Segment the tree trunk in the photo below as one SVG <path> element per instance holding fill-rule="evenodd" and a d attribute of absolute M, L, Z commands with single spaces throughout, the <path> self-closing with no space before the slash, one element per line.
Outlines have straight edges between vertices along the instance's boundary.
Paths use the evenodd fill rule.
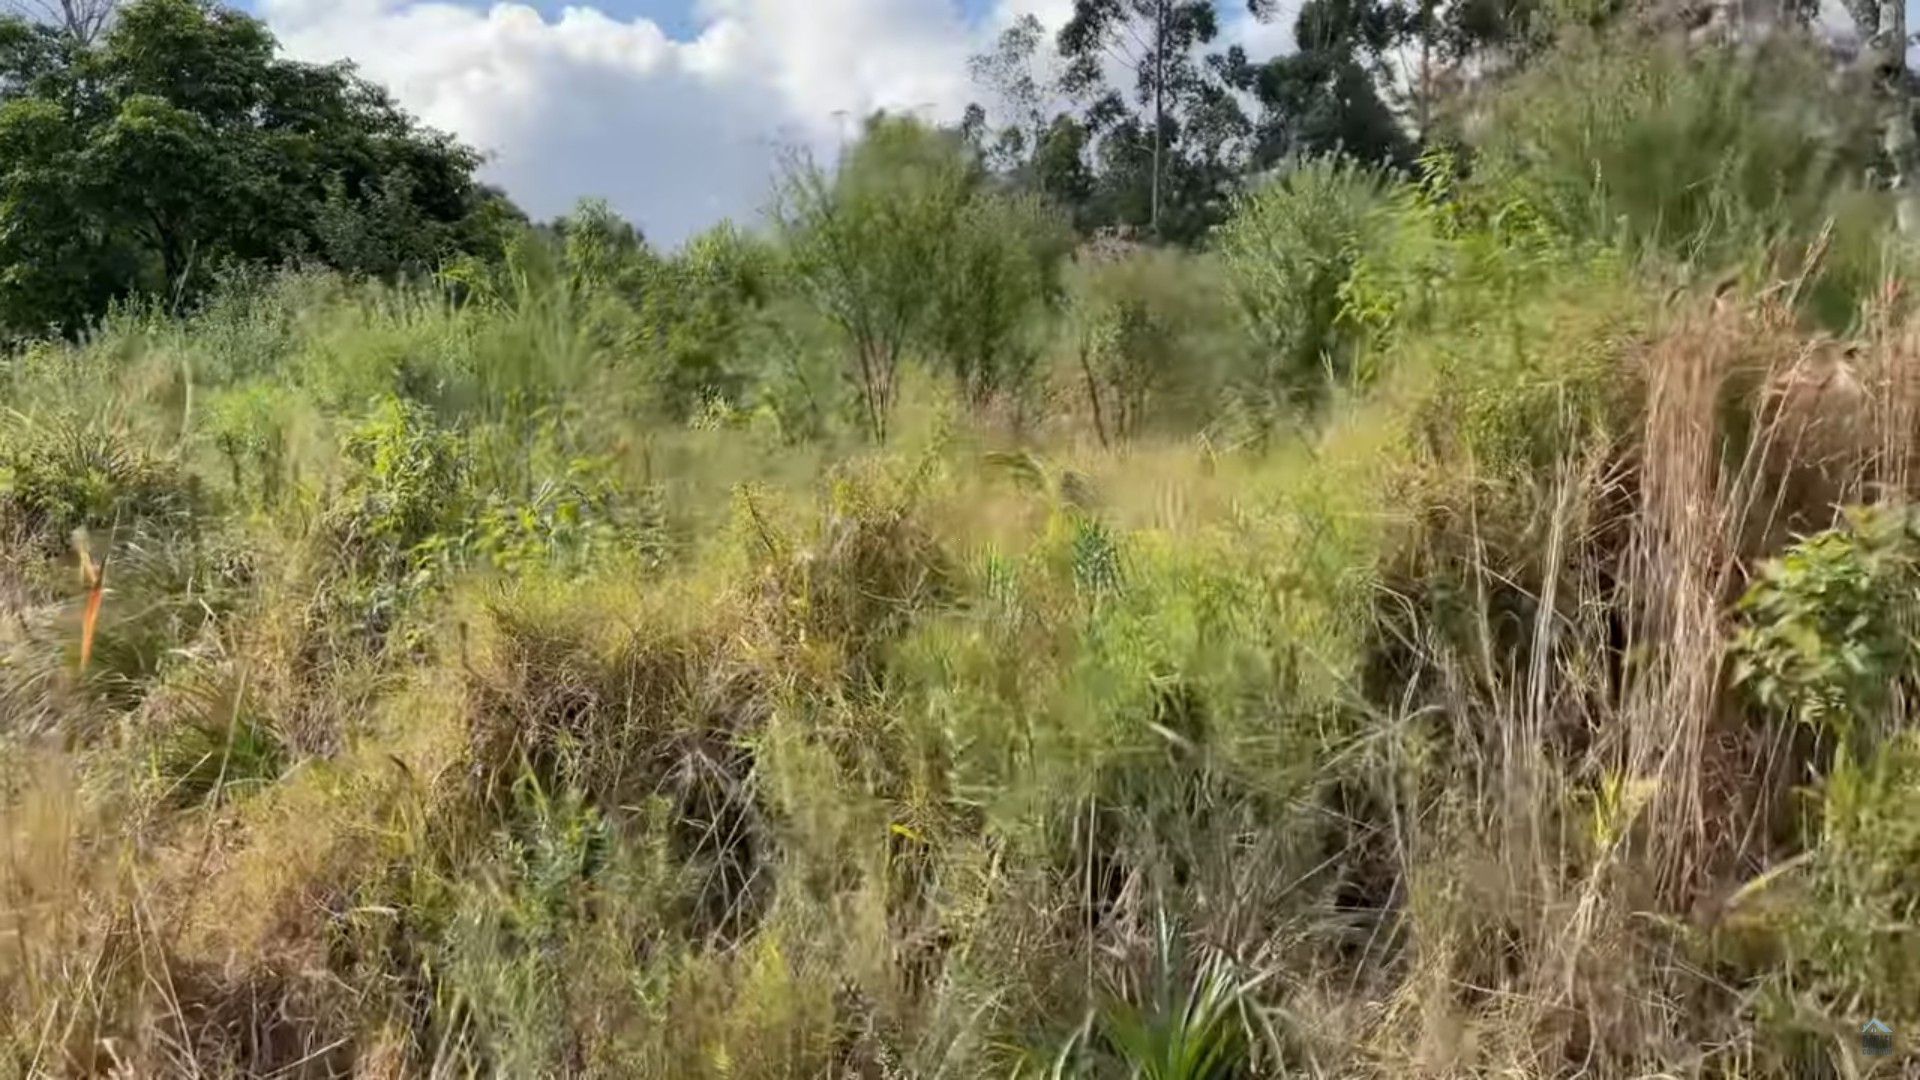
<path fill-rule="evenodd" d="M 1160 224 L 1162 148 L 1164 121 L 1164 92 L 1167 0 L 1156 0 L 1155 16 L 1154 71 L 1154 129 L 1151 186 L 1150 227 L 1156 241 L 1160 240 Z"/>
<path fill-rule="evenodd" d="M 1423 149 L 1427 144 L 1430 126 L 1430 104 L 1432 95 L 1431 74 L 1431 55 L 1433 0 L 1422 0 L 1421 21 L 1421 39 L 1419 105 L 1419 143 Z"/>
<path fill-rule="evenodd" d="M 100 39 L 111 22 L 118 6 L 118 0 L 0 0 L 0 14 L 19 14 L 32 21 L 43 22 L 58 29 L 83 45 L 93 45 Z"/>
<path fill-rule="evenodd" d="M 1111 445 L 1102 413 L 1099 382 L 1095 374 L 1090 357 L 1091 348 L 1083 342 L 1079 349 L 1079 357 L 1085 378 L 1088 397 L 1095 429 L 1103 449 L 1110 449 Z"/>
<path fill-rule="evenodd" d="M 1887 184 L 1895 199 L 1898 228 L 1903 237 L 1912 238 L 1920 234 L 1920 161 L 1920 143 L 1916 139 L 1908 90 L 1907 33 L 1904 0 L 1867 0 L 1850 6 L 1866 44 L 1863 60 L 1871 67 L 1879 99 L 1881 144 L 1892 173 Z"/>

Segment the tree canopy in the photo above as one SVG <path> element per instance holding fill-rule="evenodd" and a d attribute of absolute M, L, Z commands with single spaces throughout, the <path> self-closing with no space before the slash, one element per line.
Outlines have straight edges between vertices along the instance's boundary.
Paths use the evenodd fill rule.
<path fill-rule="evenodd" d="M 442 258 L 495 244 L 500 222 L 520 216 L 501 195 L 474 180 L 479 155 L 449 137 L 422 127 L 346 64 L 312 65 L 278 58 L 274 39 L 260 20 L 198 0 L 137 0 L 121 9 L 99 41 L 92 44 L 65 26 L 0 16 L 0 335 L 75 330 L 120 297 L 151 293 L 177 305 L 205 287 L 219 268 L 232 263 L 313 260 L 350 272 L 389 275 L 431 267 Z"/>
<path fill-rule="evenodd" d="M 992 105 L 971 109 L 964 129 L 991 168 L 1014 183 L 1065 204 L 1081 228 L 1126 227 L 1171 243 L 1192 244 L 1224 220 L 1231 198 L 1247 178 L 1287 161 L 1335 155 L 1377 166 L 1408 169 L 1429 133 L 1433 75 L 1471 66 L 1494 51 L 1512 52 L 1532 41 L 1537 0 L 1471 0 L 1443 5 L 1424 0 L 1306 0 L 1293 14 L 1294 49 L 1258 57 L 1239 44 L 1219 48 L 1227 5 L 1220 0 L 1074 0 L 1068 21 L 1050 38 L 1032 15 L 1013 23 L 973 65 L 973 73 Z M 1244 11 L 1261 20 L 1279 19 L 1282 7 L 1271 0 L 1245 0 Z"/>

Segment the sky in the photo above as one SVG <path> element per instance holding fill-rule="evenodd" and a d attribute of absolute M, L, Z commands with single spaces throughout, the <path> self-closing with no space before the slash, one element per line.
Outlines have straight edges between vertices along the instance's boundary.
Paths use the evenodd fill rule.
<path fill-rule="evenodd" d="M 796 147 L 829 159 L 864 116 L 881 107 L 951 122 L 978 96 L 965 64 L 1013 20 L 1030 12 L 1052 27 L 1063 22 L 1073 0 L 525 0 L 489 4 L 478 0 L 245 0 L 243 5 L 266 20 L 289 57 L 319 62 L 349 59 L 423 121 L 463 139 L 489 156 L 482 173 L 537 219 L 562 214 L 583 197 L 604 197 L 657 244 L 670 247 L 722 220 L 759 221 L 782 156 Z M 1238 3 L 1222 4 L 1224 44 L 1241 43 L 1257 56 L 1281 51 L 1290 39 L 1290 17 L 1257 24 Z"/>
<path fill-rule="evenodd" d="M 688 40 L 695 36 L 703 21 L 696 9 L 699 5 L 693 0 L 607 0 L 594 6 L 610 17 L 621 20 L 644 18 L 653 22 L 670 36 L 680 40 Z M 991 11 L 995 5 L 994 0 L 956 0 L 956 7 L 971 21 Z M 527 5 L 549 18 L 556 17 L 568 6 L 581 6 L 553 0 L 538 0 Z M 240 0 L 237 6 L 243 9 L 258 12 L 263 5 L 261 0 Z M 471 2 L 464 5 L 483 9 L 490 5 L 483 2 Z"/>

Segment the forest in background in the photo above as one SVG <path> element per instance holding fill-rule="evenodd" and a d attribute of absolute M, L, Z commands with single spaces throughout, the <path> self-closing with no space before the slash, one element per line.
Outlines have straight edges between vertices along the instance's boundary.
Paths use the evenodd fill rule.
<path fill-rule="evenodd" d="M 1081 0 L 1057 37 L 1018 23 L 975 63 L 986 105 L 950 129 L 881 114 L 836 162 L 791 161 L 764 229 L 724 225 L 666 253 L 601 203 L 538 226 L 473 177 L 480 161 L 350 72 L 284 62 L 257 20 L 194 0 L 69 3 L 0 26 L 0 1076 L 397 1077 L 1894 1076 L 1920 1062 L 1920 732 L 1910 725 L 1920 625 L 1920 327 L 1910 293 L 1912 100 L 1899 4 L 1856 9 L 1857 39 L 1837 46 L 1796 9 L 1307 3 L 1285 58 L 1209 55 L 1217 12 L 1186 0 Z M 1860 1056 L 1869 1016 L 1894 1027 L 1894 1056 Z"/>

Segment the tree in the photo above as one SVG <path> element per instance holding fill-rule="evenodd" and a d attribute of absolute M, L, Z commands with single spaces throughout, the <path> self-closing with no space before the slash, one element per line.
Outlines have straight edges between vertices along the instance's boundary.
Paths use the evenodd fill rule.
<path fill-rule="evenodd" d="M 0 6 L 0 17 L 12 15 L 27 21 L 41 23 L 54 28 L 82 45 L 90 45 L 97 41 L 109 26 L 119 5 L 119 0 L 5 0 Z"/>
<path fill-rule="evenodd" d="M 1070 247 L 1055 213 L 1034 197 L 983 191 L 975 194 L 957 216 L 947 239 L 945 256 L 921 336 L 932 359 L 939 363 L 972 403 L 981 406 L 1003 391 L 1015 389 L 1031 374 L 1040 354 L 1032 328 L 1058 291 L 1057 271 Z"/>
<path fill-rule="evenodd" d="M 870 119 L 863 137 L 832 176 L 809 162 L 796 161 L 784 182 L 778 212 L 795 280 L 804 296 L 846 337 L 849 378 L 859 396 L 864 424 L 875 440 L 885 440 L 902 363 L 911 352 L 954 380 L 972 403 L 982 404 L 1019 384 L 1037 359 L 1036 316 L 1058 293 L 1057 271 L 1071 246 L 1071 237 L 1046 202 L 993 184 L 961 134 L 882 114 Z"/>
<path fill-rule="evenodd" d="M 1874 78 L 1882 148 L 1889 175 L 1887 183 L 1894 196 L 1899 230 L 1903 237 L 1912 238 L 1920 231 L 1920 184 L 1920 139 L 1916 139 L 1907 55 L 1909 44 L 1904 0 L 1850 0 L 1847 5 L 1865 45 L 1859 59 Z"/>
<path fill-rule="evenodd" d="M 1073 14 L 1058 36 L 1059 52 L 1069 61 L 1063 85 L 1071 92 L 1099 96 L 1088 114 L 1095 127 L 1117 127 L 1121 144 L 1144 144 L 1150 153 L 1148 226 L 1160 237 L 1163 181 L 1169 145 L 1178 138 L 1177 117 L 1198 100 L 1218 105 L 1225 97 L 1209 94 L 1208 71 L 1195 61 L 1196 49 L 1214 40 L 1219 31 L 1213 0 L 1075 0 Z M 1135 99 L 1146 111 L 1144 139 L 1122 94 L 1106 89 L 1105 69 L 1112 64 L 1133 77 Z"/>
<path fill-rule="evenodd" d="M 1258 100 L 1262 107 L 1252 158 L 1254 167 L 1265 167 L 1285 157 L 1342 154 L 1375 164 L 1409 165 L 1413 149 L 1399 118 L 1380 92 L 1383 57 L 1420 30 L 1419 17 L 1379 0 L 1306 0 L 1295 21 L 1296 52 L 1253 65 L 1235 48 L 1219 64 L 1227 82 Z"/>
<path fill-rule="evenodd" d="M 150 293 L 178 306 L 210 282 L 222 264 L 315 259 L 351 272 L 387 275 L 431 268 L 447 256 L 496 243 L 501 197 L 473 182 L 479 156 L 444 135 L 421 128 L 381 90 L 356 77 L 347 65 L 314 66 L 277 59 L 275 41 L 259 20 L 197 0 L 139 0 L 120 9 L 103 39 L 92 45 L 64 30 L 10 18 L 0 23 L 0 335 L 76 329 L 116 297 Z"/>
<path fill-rule="evenodd" d="M 938 276 L 949 241 L 979 179 L 979 170 L 957 135 L 930 130 L 911 119 L 879 115 L 869 121 L 862 141 L 849 151 L 838 172 L 831 176 L 809 161 L 794 161 L 783 183 L 777 215 L 789 246 L 798 283 L 813 305 L 846 335 L 850 352 L 850 378 L 859 394 L 865 425 L 874 440 L 885 441 L 903 355 L 924 329 L 938 293 Z"/>
<path fill-rule="evenodd" d="M 1001 125 L 990 131 L 988 110 L 977 104 L 969 106 L 961 132 L 989 168 L 1017 188 L 1039 195 L 1071 212 L 1076 225 L 1087 226 L 1086 211 L 1096 183 L 1087 161 L 1093 134 L 1086 124 L 1066 109 L 1063 69 L 1038 17 L 1026 15 L 1004 30 L 991 51 L 970 58 L 969 67 L 974 80 L 989 96 Z"/>
<path fill-rule="evenodd" d="M 969 59 L 969 70 L 976 84 L 989 91 L 1007 122 L 987 141 L 984 129 L 985 110 L 977 113 L 981 137 L 975 140 L 990 166 L 1001 172 L 1014 172 L 1026 163 L 1038 149 L 1060 108 L 1062 72 L 1052 51 L 1046 49 L 1045 27 L 1035 15 L 1024 15 L 1001 33 L 992 50 Z"/>

